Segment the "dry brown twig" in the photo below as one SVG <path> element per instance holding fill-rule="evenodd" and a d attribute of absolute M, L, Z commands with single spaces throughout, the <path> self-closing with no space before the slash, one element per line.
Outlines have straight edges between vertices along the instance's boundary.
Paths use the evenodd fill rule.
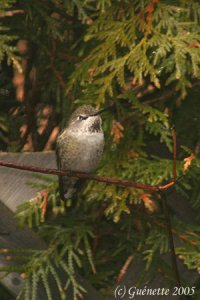
<path fill-rule="evenodd" d="M 100 176 L 88 174 L 89 173 L 77 172 L 67 171 L 65 170 L 51 169 L 19 164 L 8 162 L 7 162 L 0 160 L 0 166 L 12 168 L 27 171 L 46 174 L 55 175 L 59 176 L 57 175 L 72 177 L 76 177 L 82 179 L 87 179 L 96 181 L 104 183 L 112 184 L 127 187 L 132 187 L 138 189 L 146 190 L 152 192 L 156 192 L 163 191 L 168 189 L 176 183 L 176 154 L 174 153 L 173 158 L 173 180 L 168 183 L 169 184 L 164 185 L 160 185 L 154 186 L 141 183 L 135 182 L 131 180 L 123 180 L 119 179 Z M 174 151 L 175 153 L 176 151 L 176 137 L 174 129 L 173 128 L 171 129 L 174 142 Z"/>
<path fill-rule="evenodd" d="M 11 11 L 7 11 L 0 14 L 0 18 L 6 17 L 10 17 L 16 14 L 24 14 L 24 10 L 13 10 Z"/>

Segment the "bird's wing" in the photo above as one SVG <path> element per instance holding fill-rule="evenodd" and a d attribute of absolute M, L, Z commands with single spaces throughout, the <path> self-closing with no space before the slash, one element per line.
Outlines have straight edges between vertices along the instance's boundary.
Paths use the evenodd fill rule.
<path fill-rule="evenodd" d="M 75 154 L 72 142 L 71 144 L 69 139 L 68 139 L 61 133 L 57 140 L 56 151 L 57 163 L 58 169 L 62 169 L 65 170 L 70 171 L 70 167 L 69 160 L 67 156 L 70 152 L 70 159 L 72 160 L 76 159 Z M 75 194 L 76 188 L 75 186 L 78 180 L 77 178 L 73 177 L 63 176 L 59 176 L 59 190 L 61 199 L 66 200 L 64 199 L 69 199 L 73 198 L 74 194 Z"/>
<path fill-rule="evenodd" d="M 63 199 L 64 199 L 64 186 L 63 179 L 61 175 L 58 176 L 59 182 L 59 188 L 60 198 Z M 56 147 L 56 154 L 57 166 L 59 170 L 62 169 L 61 163 L 59 149 L 57 145 Z"/>

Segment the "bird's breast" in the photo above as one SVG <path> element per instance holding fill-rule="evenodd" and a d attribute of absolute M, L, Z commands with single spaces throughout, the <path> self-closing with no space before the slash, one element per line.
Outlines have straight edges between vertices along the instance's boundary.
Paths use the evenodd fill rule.
<path fill-rule="evenodd" d="M 70 133 L 68 132 L 67 136 L 63 137 L 63 142 L 61 148 L 64 155 L 62 160 L 63 162 L 63 168 L 73 171 L 79 171 L 89 173 L 94 171 L 97 167 L 102 156 L 104 145 L 104 137 L 103 132 L 99 132 L 91 133 L 88 132 L 84 133 Z M 66 137 L 66 142 L 65 140 Z"/>

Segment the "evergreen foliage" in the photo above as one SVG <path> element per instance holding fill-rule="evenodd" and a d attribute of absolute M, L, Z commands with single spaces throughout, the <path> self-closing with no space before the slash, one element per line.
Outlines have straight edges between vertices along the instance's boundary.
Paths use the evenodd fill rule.
<path fill-rule="evenodd" d="M 172 180 L 172 139 L 169 128 L 174 123 L 179 141 L 178 147 L 177 173 L 180 178 L 176 186 L 176 192 L 187 200 L 191 207 L 195 209 L 197 217 L 195 225 L 186 224 L 171 210 L 173 233 L 182 245 L 176 249 L 177 256 L 190 269 L 200 273 L 200 260 L 199 253 L 200 245 L 198 221 L 200 217 L 200 191 L 199 187 L 200 167 L 199 153 L 200 149 L 199 94 L 198 88 L 200 84 L 200 3 L 196 0 L 165 1 L 161 0 L 117 0 L 78 1 L 72 0 L 29 1 L 23 0 L 14 1 L 6 0 L 0 6 L 0 14 L 22 9 L 24 13 L 1 17 L 0 56 L 2 78 L 0 82 L 0 133 L 1 149 L 8 151 L 26 150 L 25 145 L 29 146 L 28 150 L 39 151 L 44 150 L 54 129 L 63 125 L 75 106 L 85 103 L 100 108 L 114 103 L 114 110 L 103 115 L 103 126 L 106 142 L 104 157 L 98 170 L 99 175 L 124 179 L 155 185 Z M 145 263 L 145 268 L 137 278 L 136 286 L 144 277 L 147 283 L 151 281 L 158 269 L 169 279 L 169 286 L 174 286 L 173 272 L 161 255 L 169 252 L 168 237 L 164 217 L 158 196 L 139 190 L 89 181 L 80 197 L 74 214 L 69 207 L 70 203 L 60 204 L 57 183 L 48 177 L 41 176 L 45 183 L 38 186 L 40 192 L 37 197 L 28 201 L 19 208 L 16 215 L 21 226 L 27 225 L 35 230 L 44 238 L 48 245 L 47 250 L 8 249 L 9 253 L 16 262 L 15 266 L 4 267 L 1 271 L 25 273 L 24 287 L 17 299 L 37 299 L 37 289 L 39 280 L 44 285 L 48 299 L 52 299 L 50 280 L 54 280 L 62 300 L 66 299 L 66 289 L 72 287 L 74 300 L 84 293 L 75 272 L 85 277 L 104 295 L 113 295 L 112 287 L 121 269 L 129 256 L 134 256 L 134 262 Z M 24 72 L 24 98 L 21 102 L 15 95 L 15 88 L 12 84 L 13 74 L 10 63 L 23 66 L 23 59 L 26 65 Z M 19 53 L 16 57 L 16 41 L 26 40 L 27 46 L 25 53 Z M 62 282 L 58 270 L 59 266 L 68 276 L 68 282 Z M 43 113 L 43 109 L 51 107 L 51 111 L 47 118 Z M 2 95 L 2 89 L 9 89 L 9 95 Z M 24 136 L 19 131 L 26 127 Z M 42 127 L 42 121 L 46 122 L 46 128 Z"/>
<path fill-rule="evenodd" d="M 10 32 L 8 27 L 4 26 L 1 25 L 0 28 L 1 35 L 0 44 L 0 61 L 1 63 L 5 56 L 6 56 L 8 65 L 9 64 L 12 63 L 20 68 L 19 62 L 17 60 L 15 53 L 17 50 L 18 49 L 14 46 L 12 46 L 12 42 L 18 37 L 12 35 L 12 33 Z M 16 1 L 14 0 L 7 0 L 9 1 L 4 1 L 0 3 L 0 14 L 1 18 L 2 16 L 6 11 L 12 7 L 12 4 Z"/>

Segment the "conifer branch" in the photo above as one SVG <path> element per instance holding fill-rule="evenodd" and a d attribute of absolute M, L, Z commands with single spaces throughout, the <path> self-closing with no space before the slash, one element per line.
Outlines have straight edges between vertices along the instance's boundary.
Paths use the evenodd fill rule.
<path fill-rule="evenodd" d="M 173 139 L 173 180 L 166 185 L 156 186 L 148 185 L 141 183 L 136 182 L 129 180 L 124 180 L 113 178 L 98 176 L 85 173 L 81 172 L 76 172 L 54 169 L 50 169 L 37 167 L 26 165 L 17 164 L 9 162 L 0 161 L 0 166 L 23 170 L 28 171 L 41 173 L 53 175 L 58 175 L 72 177 L 77 177 L 83 179 L 88 179 L 111 184 L 127 187 L 132 187 L 138 189 L 146 190 L 152 192 L 158 192 L 160 196 L 162 203 L 164 214 L 165 214 L 166 224 L 168 230 L 169 240 L 171 255 L 171 259 L 174 272 L 176 279 L 177 286 L 181 287 L 181 283 L 177 265 L 176 258 L 175 249 L 172 231 L 171 223 L 167 204 L 166 197 L 164 191 L 168 189 L 175 184 L 177 180 L 176 167 L 176 136 L 175 132 L 173 128 L 171 128 L 171 131 Z"/>

